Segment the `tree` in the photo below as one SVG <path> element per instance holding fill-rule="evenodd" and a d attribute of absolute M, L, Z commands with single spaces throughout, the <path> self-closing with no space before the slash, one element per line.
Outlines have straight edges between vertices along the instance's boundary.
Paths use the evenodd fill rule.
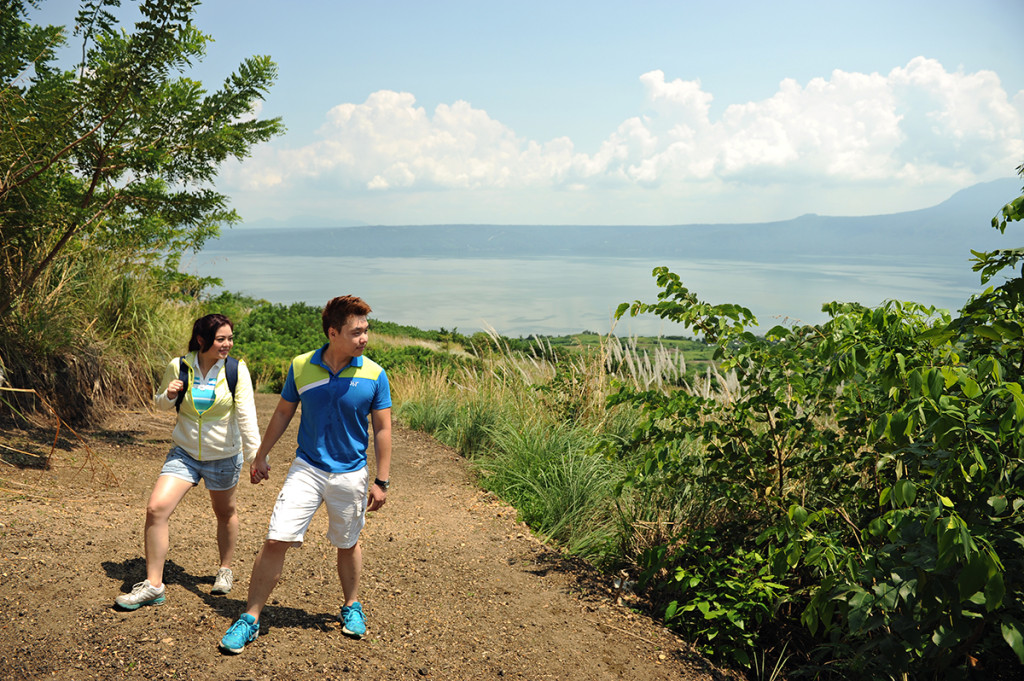
<path fill-rule="evenodd" d="M 254 145 L 284 131 L 280 119 L 260 120 L 253 115 L 255 103 L 263 98 L 276 77 L 276 66 L 267 56 L 250 57 L 212 94 L 184 73 L 203 56 L 209 37 L 191 25 L 196 0 L 144 0 L 138 5 L 142 16 L 131 31 L 121 30 L 110 10 L 120 0 L 88 0 L 80 7 L 74 31 L 82 46 L 81 61 L 73 71 L 58 67 L 58 50 L 67 44 L 65 28 L 31 25 L 25 0 L 0 0 L 0 291 L 0 331 L 14 332 L 19 309 L 55 264 L 103 250 L 118 249 L 132 264 L 161 265 L 175 271 L 182 252 L 198 249 L 224 225 L 240 219 L 212 184 L 220 164 L 229 157 L 244 159 Z"/>

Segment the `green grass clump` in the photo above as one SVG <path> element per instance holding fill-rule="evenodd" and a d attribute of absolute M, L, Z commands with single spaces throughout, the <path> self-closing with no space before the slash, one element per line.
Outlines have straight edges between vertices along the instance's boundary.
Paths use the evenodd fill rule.
<path fill-rule="evenodd" d="M 663 350 L 653 360 L 638 350 L 636 344 L 612 338 L 597 346 L 552 345 L 542 338 L 523 351 L 518 344 L 492 334 L 483 342 L 473 339 L 478 358 L 456 364 L 425 361 L 391 372 L 396 417 L 411 427 L 424 430 L 474 462 L 481 475 L 481 484 L 513 505 L 530 528 L 563 550 L 605 566 L 619 568 L 630 565 L 635 556 L 650 546 L 636 537 L 629 518 L 653 514 L 624 502 L 618 487 L 636 461 L 603 456 L 602 442 L 623 442 L 631 437 L 640 416 L 626 405 L 609 410 L 607 403 L 613 381 L 625 381 L 635 386 L 666 385 L 686 366 L 676 351 Z"/>
<path fill-rule="evenodd" d="M 484 474 L 481 483 L 517 508 L 523 521 L 536 531 L 570 553 L 599 561 L 606 561 L 608 548 L 614 545 L 613 503 L 615 486 L 620 476 L 610 461 L 592 452 L 597 440 L 595 433 L 584 428 L 555 427 L 539 419 L 527 422 L 504 421 L 492 429 L 488 453 L 478 459 L 478 466 Z"/>
<path fill-rule="evenodd" d="M 81 423 L 116 405 L 137 405 L 150 400 L 153 382 L 169 357 L 185 349 L 192 321 L 199 311 L 198 303 L 175 297 L 158 274 L 147 265 L 128 261 L 122 253 L 113 250 L 82 252 L 79 257 L 61 259 L 42 273 L 38 282 L 0 322 L 0 368 L 7 386 L 34 390 L 69 423 Z M 38 408 L 31 393 L 8 395 L 17 410 Z"/>

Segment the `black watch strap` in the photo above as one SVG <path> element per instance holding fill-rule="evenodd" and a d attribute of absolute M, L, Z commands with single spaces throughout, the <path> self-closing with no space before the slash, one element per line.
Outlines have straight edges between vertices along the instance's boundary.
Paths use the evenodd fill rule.
<path fill-rule="evenodd" d="M 376 477 L 373 483 L 385 491 L 388 491 L 390 484 L 389 480 L 382 480 Z"/>

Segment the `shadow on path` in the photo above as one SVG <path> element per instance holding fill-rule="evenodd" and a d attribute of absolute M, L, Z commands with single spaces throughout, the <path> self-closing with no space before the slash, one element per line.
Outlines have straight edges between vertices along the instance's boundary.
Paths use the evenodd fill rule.
<path fill-rule="evenodd" d="M 209 592 L 215 580 L 215 575 L 195 576 L 170 559 L 165 562 L 164 581 L 168 587 L 179 586 L 196 596 L 217 614 L 233 621 L 245 610 L 246 600 L 243 592 L 248 585 L 236 583 L 233 592 L 241 597 L 214 595 Z M 337 616 L 330 613 L 310 613 L 302 609 L 269 604 L 264 609 L 261 619 L 261 636 L 271 628 L 265 623 L 273 622 L 274 627 L 310 629 L 328 631 L 337 628 Z M 120 593 L 129 593 L 137 582 L 145 579 L 146 564 L 144 558 L 136 557 L 119 562 L 105 561 L 100 564 L 109 578 L 120 582 Z M 116 593 L 111 596 L 111 608 L 114 602 Z"/>

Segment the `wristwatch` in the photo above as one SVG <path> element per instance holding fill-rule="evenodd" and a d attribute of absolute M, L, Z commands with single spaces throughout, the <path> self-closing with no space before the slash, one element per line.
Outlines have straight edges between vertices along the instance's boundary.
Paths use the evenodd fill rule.
<path fill-rule="evenodd" d="M 389 480 L 382 480 L 378 478 L 375 478 L 374 483 L 376 485 L 386 492 L 388 491 L 390 484 Z"/>

